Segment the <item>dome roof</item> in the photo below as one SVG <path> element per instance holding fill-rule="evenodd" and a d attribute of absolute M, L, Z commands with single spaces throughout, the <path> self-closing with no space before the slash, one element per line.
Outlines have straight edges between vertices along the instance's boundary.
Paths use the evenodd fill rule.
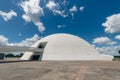
<path fill-rule="evenodd" d="M 38 41 L 33 45 L 31 46 L 34 47 L 43 47 L 44 49 L 43 53 L 41 54 L 43 54 L 41 59 L 44 60 L 112 60 L 112 57 L 110 56 L 104 56 L 98 53 L 98 51 L 86 41 L 82 39 L 79 37 L 72 35 L 68 34 L 64 34 L 63 33 L 59 34 L 54 34 L 41 39 Z M 33 53 L 35 52 L 31 53 L 31 54 L 35 54 Z M 25 55 L 24 53 L 23 58 Z"/>

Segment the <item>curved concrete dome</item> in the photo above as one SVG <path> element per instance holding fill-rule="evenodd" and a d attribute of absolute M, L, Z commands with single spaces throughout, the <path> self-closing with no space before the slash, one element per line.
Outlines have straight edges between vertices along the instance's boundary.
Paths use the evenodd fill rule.
<path fill-rule="evenodd" d="M 37 42 L 33 45 L 32 46 L 32 47 L 36 47 L 43 48 L 44 50 L 40 59 L 41 60 L 112 60 L 112 57 L 110 56 L 103 55 L 99 54 L 97 50 L 87 42 L 79 37 L 73 35 L 67 34 L 54 34 L 49 36 L 48 36 L 44 38 L 43 38 Z M 24 60 L 28 60 L 32 57 L 30 56 L 37 54 L 34 52 L 28 52 L 24 53 L 24 54 L 21 59 Z"/>

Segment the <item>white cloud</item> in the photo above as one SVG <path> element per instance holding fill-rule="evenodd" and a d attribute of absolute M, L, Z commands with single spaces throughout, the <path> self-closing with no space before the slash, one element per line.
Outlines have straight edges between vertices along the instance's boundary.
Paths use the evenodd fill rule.
<path fill-rule="evenodd" d="M 113 14 L 113 15 L 106 18 L 108 20 L 106 22 L 101 25 L 105 27 L 105 32 L 109 33 L 113 33 L 120 32 L 120 13 L 118 14 Z"/>
<path fill-rule="evenodd" d="M 26 39 L 18 43 L 10 43 L 8 42 L 8 38 L 7 38 L 2 35 L 0 35 L 0 45 L 4 45 L 17 46 L 30 46 L 34 44 L 34 43 L 40 39 L 42 38 L 40 37 L 36 34 L 34 36 L 30 38 L 26 38 Z"/>
<path fill-rule="evenodd" d="M 108 43 L 108 45 L 112 45 L 117 44 L 117 42 L 113 41 L 112 41 Z"/>
<path fill-rule="evenodd" d="M 42 32 L 46 29 L 45 28 L 43 24 L 40 20 L 39 17 L 43 16 L 44 14 L 44 13 L 43 9 L 39 6 L 40 2 L 40 0 L 26 0 L 28 1 L 24 1 L 19 4 L 22 8 L 25 14 L 23 14 L 22 18 L 27 22 L 33 22 L 37 27 L 38 25 L 38 29 L 41 33 Z"/>
<path fill-rule="evenodd" d="M 114 42 L 110 39 L 107 37 L 97 37 L 99 38 L 95 38 L 93 41 L 94 44 L 103 44 L 112 45 L 117 43 L 115 42 Z"/>
<path fill-rule="evenodd" d="M 34 43 L 40 39 L 40 38 L 36 33 L 32 38 L 28 38 L 18 43 L 8 43 L 8 45 L 15 46 L 30 46 L 34 44 Z"/>
<path fill-rule="evenodd" d="M 19 33 L 18 36 L 22 36 L 23 35 Z"/>
<path fill-rule="evenodd" d="M 72 16 L 73 17 L 74 17 L 74 13 L 77 12 L 77 7 L 74 5 L 70 10 L 69 8 L 70 13 Z"/>
<path fill-rule="evenodd" d="M 68 10 L 71 12 L 77 12 L 77 7 L 75 5 L 70 9 Z"/>
<path fill-rule="evenodd" d="M 50 10 L 54 9 L 57 5 L 53 0 L 50 0 L 46 5 L 46 7 L 50 9 Z"/>
<path fill-rule="evenodd" d="M 54 10 L 53 11 L 54 15 L 59 15 L 65 18 L 65 17 L 69 16 L 65 13 L 65 10 L 61 10 L 61 11 L 56 9 Z"/>
<path fill-rule="evenodd" d="M 113 55 L 120 55 L 118 51 L 120 50 L 120 46 L 111 46 L 113 47 L 107 46 L 109 47 L 96 47 L 96 49 L 102 54 L 106 54 L 115 56 Z"/>
<path fill-rule="evenodd" d="M 84 8 L 84 6 L 82 6 L 78 9 L 82 12 L 83 12 Z"/>
<path fill-rule="evenodd" d="M 107 44 L 107 43 L 112 41 L 107 37 L 97 37 L 99 38 L 95 38 L 93 42 L 93 43 L 98 44 Z"/>
<path fill-rule="evenodd" d="M 116 39 L 120 40 L 120 35 L 116 35 L 118 36 L 115 36 L 115 40 Z"/>
<path fill-rule="evenodd" d="M 59 25 L 57 26 L 58 28 L 67 27 L 65 25 Z"/>
<path fill-rule="evenodd" d="M 11 11 L 7 13 L 2 11 L 0 11 L 0 16 L 6 21 L 10 20 L 10 18 L 11 20 L 13 16 L 17 16 L 17 13 L 12 10 Z"/>
<path fill-rule="evenodd" d="M 7 45 L 8 43 L 8 39 L 2 35 L 0 35 L 0 45 Z"/>
<path fill-rule="evenodd" d="M 65 13 L 65 10 L 61 10 L 61 8 L 59 4 L 60 3 L 55 3 L 54 0 L 49 0 L 49 1 L 46 5 L 47 8 L 52 11 L 54 15 L 59 15 L 65 18 L 65 17 L 69 16 Z M 65 2 L 67 1 L 64 2 L 60 5 L 65 5 Z M 62 7 L 63 7 L 64 6 L 62 6 Z"/>

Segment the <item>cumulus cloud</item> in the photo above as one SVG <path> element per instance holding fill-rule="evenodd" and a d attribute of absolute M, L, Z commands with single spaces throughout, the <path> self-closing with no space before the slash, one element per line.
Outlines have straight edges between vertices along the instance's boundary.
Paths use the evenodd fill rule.
<path fill-rule="evenodd" d="M 114 55 L 119 55 L 120 46 L 110 46 L 112 47 L 108 46 L 106 47 L 96 47 L 97 50 L 102 54 L 106 54 L 116 56 Z"/>
<path fill-rule="evenodd" d="M 112 41 L 107 44 L 109 45 L 113 45 L 118 43 L 116 41 Z"/>
<path fill-rule="evenodd" d="M 74 5 L 70 10 L 69 8 L 70 12 L 77 12 L 77 7 Z"/>
<path fill-rule="evenodd" d="M 59 11 L 61 10 L 53 10 L 53 12 L 55 15 L 59 15 L 65 18 L 65 17 L 69 16 L 65 13 L 65 10 Z"/>
<path fill-rule="evenodd" d="M 61 8 L 60 3 L 55 3 L 54 0 L 49 0 L 49 1 L 46 5 L 46 6 L 49 10 L 53 12 L 54 15 L 59 15 L 65 18 L 65 17 L 69 16 L 67 15 L 65 10 L 61 10 Z M 61 4 L 63 8 L 64 4 L 65 6 L 66 1 L 65 1 Z"/>
<path fill-rule="evenodd" d="M 93 41 L 94 44 L 103 44 L 112 45 L 117 43 L 115 42 L 114 42 L 110 39 L 107 37 L 97 37 L 99 38 L 95 38 Z"/>
<path fill-rule="evenodd" d="M 74 5 L 70 10 L 69 8 L 70 13 L 72 16 L 73 17 L 75 12 L 77 12 L 77 6 Z"/>
<path fill-rule="evenodd" d="M 32 37 L 30 38 L 28 38 L 18 43 L 8 43 L 8 45 L 15 46 L 28 46 L 28 47 L 32 45 L 41 38 L 36 34 Z"/>
<path fill-rule="evenodd" d="M 66 27 L 66 25 L 58 25 L 57 27 L 59 28 Z"/>
<path fill-rule="evenodd" d="M 50 0 L 46 5 L 46 7 L 50 9 L 51 10 L 55 8 L 58 4 L 57 4 L 52 0 Z"/>
<path fill-rule="evenodd" d="M 82 12 L 83 12 L 84 8 L 84 6 L 82 6 L 78 9 Z"/>
<path fill-rule="evenodd" d="M 0 35 L 0 45 L 4 45 L 15 46 L 30 46 L 34 44 L 34 43 L 40 39 L 42 38 L 40 37 L 36 34 L 34 36 L 30 38 L 26 38 L 26 39 L 18 43 L 10 43 L 8 42 L 8 38 L 7 38 L 2 35 Z"/>
<path fill-rule="evenodd" d="M 12 10 L 11 11 L 7 13 L 7 12 L 0 11 L 0 16 L 6 21 L 10 20 L 10 18 L 11 20 L 13 16 L 17 16 L 17 13 Z"/>
<path fill-rule="evenodd" d="M 115 33 L 120 32 L 120 13 L 118 14 L 113 14 L 113 15 L 106 18 L 107 19 L 106 22 L 105 22 L 101 25 L 105 27 L 105 32 L 110 33 Z"/>
<path fill-rule="evenodd" d="M 19 4 L 22 8 L 24 12 L 23 16 L 21 17 L 27 22 L 33 22 L 37 27 L 38 25 L 38 29 L 41 33 L 42 32 L 46 29 L 45 28 L 43 24 L 40 20 L 39 18 L 44 15 L 44 13 L 43 9 L 39 6 L 40 2 L 40 0 L 26 0 L 28 1 L 23 1 Z"/>
<path fill-rule="evenodd" d="M 2 35 L 0 35 L 0 45 L 7 45 L 8 43 L 8 39 Z"/>
<path fill-rule="evenodd" d="M 120 35 L 116 35 L 118 36 L 115 36 L 115 40 L 116 39 L 120 40 Z"/>

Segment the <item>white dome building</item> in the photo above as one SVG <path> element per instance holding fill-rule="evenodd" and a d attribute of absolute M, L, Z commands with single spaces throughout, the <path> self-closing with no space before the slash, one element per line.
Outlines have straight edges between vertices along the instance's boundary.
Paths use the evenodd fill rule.
<path fill-rule="evenodd" d="M 22 55 L 21 60 L 109 60 L 111 61 L 113 57 L 111 56 L 99 54 L 97 50 L 94 47 L 84 40 L 76 36 L 68 34 L 55 34 L 51 35 L 41 39 L 38 41 L 33 45 L 31 46 L 34 47 L 39 48 L 43 48 L 43 52 L 40 53 L 36 52 L 25 52 L 23 56 Z"/>

